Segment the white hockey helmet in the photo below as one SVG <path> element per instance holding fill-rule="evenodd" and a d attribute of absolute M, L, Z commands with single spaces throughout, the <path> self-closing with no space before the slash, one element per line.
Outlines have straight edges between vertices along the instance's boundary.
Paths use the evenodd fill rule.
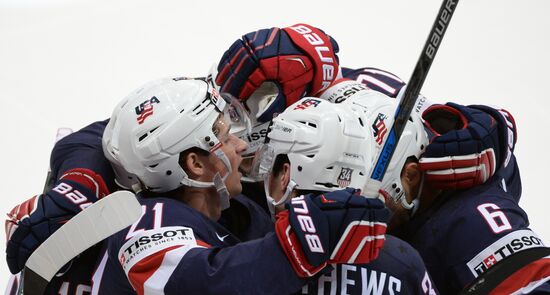
<path fill-rule="evenodd" d="M 347 187 L 362 188 L 367 179 L 371 161 L 371 155 L 374 151 L 374 144 L 369 139 L 369 127 L 363 119 L 363 112 L 355 112 L 348 105 L 331 103 L 318 98 L 306 97 L 292 105 L 274 119 L 269 131 L 267 143 L 261 147 L 256 156 L 255 170 L 265 178 L 270 173 L 277 156 L 281 154 L 286 154 L 291 164 L 290 175 L 291 181 L 282 199 L 275 203 L 267 190 L 268 200 L 277 205 L 283 203 L 293 188 L 304 190 L 333 191 Z"/>
<path fill-rule="evenodd" d="M 219 148 L 222 144 L 214 134 L 213 127 L 222 114 L 233 123 L 247 122 L 247 118 L 236 118 L 233 108 L 239 105 L 234 102 L 230 103 L 220 96 L 216 90 L 203 79 L 167 78 L 148 83 L 134 91 L 119 104 L 113 113 L 114 117 L 110 121 L 103 139 L 105 152 L 111 154 L 107 157 L 116 160 L 127 173 L 137 176 L 140 182 L 153 192 L 164 192 L 173 190 L 183 185 L 198 187 L 217 187 L 223 185 L 223 181 L 217 185 L 212 182 L 202 182 L 190 179 L 179 163 L 180 152 L 196 147 L 215 154 L 225 164 L 227 171 L 231 171 L 231 166 L 226 156 Z"/>
<path fill-rule="evenodd" d="M 120 186 L 126 189 L 133 189 L 135 185 L 139 184 L 139 180 L 136 175 L 128 172 L 123 168 L 118 158 L 118 143 L 112 144 L 113 136 L 113 129 L 116 124 L 120 112 L 122 108 L 128 101 L 128 97 L 127 97 L 119 103 L 115 108 L 105 129 L 102 138 L 102 146 L 105 157 L 109 160 L 115 174 L 115 182 Z"/>
<path fill-rule="evenodd" d="M 401 180 L 401 171 L 406 161 L 411 157 L 418 159 L 425 149 L 428 143 L 428 138 L 419 111 L 423 106 L 427 102 L 420 96 L 401 136 L 395 151 L 382 181 L 382 186 L 379 192 L 386 198 L 390 198 L 397 202 L 402 204 L 405 209 L 413 209 L 414 203 L 408 203 L 405 197 L 405 192 Z M 349 84 L 345 87 L 349 88 L 360 89 L 347 97 L 342 103 L 351 107 L 354 111 L 363 113 L 365 122 L 370 131 L 370 140 L 376 151 L 370 154 L 372 166 L 374 166 L 379 152 L 383 147 L 393 123 L 394 114 L 398 104 L 398 100 L 389 97 L 379 92 L 368 89 L 362 89 L 357 85 Z M 369 171 L 369 179 L 372 171 Z"/>

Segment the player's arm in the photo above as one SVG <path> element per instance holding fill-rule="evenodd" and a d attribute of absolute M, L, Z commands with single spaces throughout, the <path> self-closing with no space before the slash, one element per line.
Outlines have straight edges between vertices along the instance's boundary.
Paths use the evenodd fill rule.
<path fill-rule="evenodd" d="M 105 176 L 110 177 L 107 160 L 103 156 L 101 146 L 86 145 L 76 148 L 70 143 L 72 137 L 79 136 L 79 131 L 56 144 L 53 151 L 51 160 L 52 174 L 55 180 L 52 189 L 35 196 L 13 208 L 8 214 L 8 218 L 5 223 L 7 244 L 6 249 L 6 257 L 9 269 L 13 273 L 19 272 L 23 267 L 27 259 L 38 246 L 67 221 L 87 206 L 111 192 L 105 182 Z"/>
<path fill-rule="evenodd" d="M 43 194 L 35 196 L 13 208 L 8 215 L 6 222 L 6 259 L 11 272 L 16 273 L 22 269 L 26 261 L 33 251 L 54 232 L 72 217 L 91 204 L 109 193 L 101 177 L 89 169 L 70 169 L 56 182 L 51 190 Z"/>
<path fill-rule="evenodd" d="M 406 83 L 397 76 L 387 71 L 376 68 L 366 67 L 355 69 L 347 68 L 343 67 L 342 70 L 343 77 L 349 79 L 359 82 L 365 85 L 370 89 L 380 92 L 392 98 L 396 98 Z"/>
<path fill-rule="evenodd" d="M 330 263 L 366 263 L 377 257 L 378 253 L 384 242 L 385 222 L 388 216 L 387 210 L 379 200 L 368 200 L 358 195 L 353 191 L 348 190 L 314 197 L 304 196 L 292 200 L 287 213 L 278 216 L 276 234 L 270 233 L 263 238 L 224 248 L 214 247 L 205 242 L 204 236 L 209 234 L 191 226 L 166 226 L 139 232 L 123 243 L 121 247 L 116 246 L 117 242 L 109 239 L 109 256 L 115 255 L 132 286 L 139 294 L 162 291 L 166 294 L 178 294 L 183 290 L 190 293 L 235 294 L 250 290 L 268 294 L 285 294 L 297 291 L 305 283 L 304 279 L 311 278 L 322 270 Z"/>

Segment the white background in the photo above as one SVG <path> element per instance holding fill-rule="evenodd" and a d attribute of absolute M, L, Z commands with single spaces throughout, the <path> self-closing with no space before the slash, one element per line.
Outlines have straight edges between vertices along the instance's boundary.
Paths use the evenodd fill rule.
<path fill-rule="evenodd" d="M 0 0 L 0 75 L 1 125 L 0 158 L 2 163 L 0 193 L 0 212 L 7 212 L 16 204 L 41 191 L 47 170 L 50 150 L 58 127 L 80 128 L 91 122 L 108 117 L 115 104 L 132 90 L 148 80 L 172 75 L 203 76 L 233 42 L 243 34 L 257 29 L 305 22 L 322 28 L 340 43 L 340 64 L 349 67 L 373 66 L 388 70 L 408 80 L 440 5 L 441 0 L 313 1 L 252 1 L 140 1 Z M 515 115 L 519 132 L 516 154 L 519 160 L 524 187 L 521 205 L 530 215 L 531 227 L 550 243 L 548 178 L 545 173 L 550 165 L 548 156 L 550 103 L 547 94 L 550 60 L 550 20 L 547 16 L 550 6 L 549 0 L 463 0 L 459 5 L 422 91 L 427 97 L 466 104 L 476 103 L 496 104 L 508 109 Z M 5 286 L 8 270 L 4 264 L 0 264 L 0 286 Z M 0 243 L 2 253 L 5 248 L 4 243 Z"/>

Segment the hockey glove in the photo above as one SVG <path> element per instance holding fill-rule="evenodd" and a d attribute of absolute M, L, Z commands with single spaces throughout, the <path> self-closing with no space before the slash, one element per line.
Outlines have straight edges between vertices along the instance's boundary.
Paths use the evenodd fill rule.
<path fill-rule="evenodd" d="M 435 187 L 443 189 L 466 189 L 484 183 L 492 176 L 503 159 L 503 154 L 507 152 L 509 139 L 506 132 L 499 132 L 499 122 L 481 106 L 464 106 L 448 102 L 446 105 L 433 105 L 423 113 L 426 129 L 430 137 L 430 142 L 420 160 L 419 159 L 420 169 L 426 171 L 426 180 Z M 509 130 L 504 123 L 504 131 Z M 499 116 L 497 110 L 491 109 Z"/>
<path fill-rule="evenodd" d="M 15 274 L 23 268 L 27 260 L 35 249 L 66 222 L 79 212 L 99 199 L 109 194 L 109 191 L 101 176 L 88 169 L 74 169 L 65 173 L 55 185 L 53 189 L 39 196 L 35 196 L 15 207 L 11 210 L 5 223 L 7 244 L 6 249 L 6 258 L 10 271 Z"/>
<path fill-rule="evenodd" d="M 273 114 L 282 112 L 288 106 L 307 95 L 313 96 L 325 89 L 330 83 L 336 79 L 339 72 L 337 56 L 338 48 L 336 41 L 317 28 L 304 24 L 298 24 L 291 27 L 264 29 L 249 33 L 233 43 L 231 47 L 225 52 L 218 65 L 218 74 L 215 83 L 220 86 L 220 92 L 229 93 L 245 102 L 257 118 L 257 122 L 266 122 L 272 119 Z M 275 94 L 270 97 L 269 101 L 246 101 L 264 82 L 273 82 Z M 261 100 L 265 97 L 254 96 L 253 100 Z"/>
<path fill-rule="evenodd" d="M 283 249 L 296 273 L 301 277 L 311 277 L 320 271 L 329 263 L 347 263 L 364 264 L 376 258 L 385 240 L 386 222 L 389 217 L 389 211 L 379 199 L 368 199 L 360 196 L 358 190 L 348 189 L 323 194 L 315 196 L 312 194 L 296 197 L 286 204 L 287 210 L 278 214 L 276 224 L 276 232 Z"/>

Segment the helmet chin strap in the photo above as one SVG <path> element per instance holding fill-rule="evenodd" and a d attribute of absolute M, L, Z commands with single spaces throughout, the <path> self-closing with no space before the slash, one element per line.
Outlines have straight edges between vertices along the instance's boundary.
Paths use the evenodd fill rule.
<path fill-rule="evenodd" d="M 389 185 L 386 189 L 381 189 L 380 193 L 385 197 L 383 198 L 389 198 L 393 199 L 396 203 L 400 203 L 404 209 L 408 210 L 411 216 L 415 214 L 419 208 L 420 196 L 423 190 L 425 177 L 424 173 L 422 173 L 418 192 L 415 198 L 409 203 L 407 200 L 405 191 L 402 184 L 400 180 Z"/>
<path fill-rule="evenodd" d="M 214 180 L 214 185 L 216 189 L 220 199 L 220 204 L 221 210 L 229 209 L 230 205 L 230 196 L 226 186 L 220 174 L 221 173 L 216 173 L 213 180 Z"/>
<path fill-rule="evenodd" d="M 420 199 L 420 197 L 422 193 L 424 185 L 424 178 L 425 174 L 423 173 L 422 173 L 418 192 L 415 198 L 409 204 L 406 200 L 405 196 L 401 199 L 401 203 L 404 208 L 408 210 L 410 210 L 410 216 L 412 217 L 417 211 L 419 207 Z"/>
<path fill-rule="evenodd" d="M 282 204 L 286 202 L 292 191 L 293 191 L 297 184 L 291 179 L 287 185 L 285 189 L 285 191 L 282 197 L 279 201 L 275 201 L 275 200 L 271 195 L 269 191 L 269 174 L 267 174 L 264 179 L 264 190 L 266 195 L 267 203 L 271 216 L 273 221 L 275 221 L 275 207 Z"/>
<path fill-rule="evenodd" d="M 182 179 L 180 183 L 187 186 L 201 188 L 207 188 L 214 187 L 216 190 L 220 198 L 220 205 L 222 210 L 229 208 L 230 204 L 229 200 L 230 196 L 227 188 L 225 184 L 225 181 L 231 172 L 232 170 L 230 162 L 228 158 L 222 150 L 219 148 L 213 151 L 214 155 L 220 159 L 226 168 L 227 172 L 225 176 L 221 176 L 220 171 L 215 174 L 212 182 L 206 182 L 190 179 L 187 175 Z"/>

